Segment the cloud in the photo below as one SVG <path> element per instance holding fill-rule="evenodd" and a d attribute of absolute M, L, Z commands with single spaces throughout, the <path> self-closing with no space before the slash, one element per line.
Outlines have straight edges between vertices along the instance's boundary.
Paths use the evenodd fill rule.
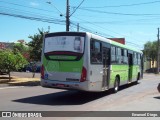
<path fill-rule="evenodd" d="M 39 3 L 35 2 L 30 2 L 30 5 L 33 7 L 38 7 L 39 5 Z"/>

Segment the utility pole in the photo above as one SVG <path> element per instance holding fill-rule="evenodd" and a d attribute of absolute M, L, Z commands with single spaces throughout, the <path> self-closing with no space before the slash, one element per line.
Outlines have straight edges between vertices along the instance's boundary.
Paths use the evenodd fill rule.
<path fill-rule="evenodd" d="M 159 74 L 159 65 L 160 55 L 159 57 L 160 53 L 159 55 L 160 46 L 159 33 L 159 29 L 158 27 L 158 32 L 157 36 L 158 40 L 157 43 L 158 41 L 157 45 L 158 43 L 157 50 L 157 74 Z"/>
<path fill-rule="evenodd" d="M 79 23 L 77 23 L 77 32 L 79 32 Z"/>
<path fill-rule="evenodd" d="M 50 32 L 50 26 L 48 26 L 48 32 Z"/>
<path fill-rule="evenodd" d="M 70 19 L 69 21 L 70 14 L 69 16 L 70 12 L 69 14 L 70 11 L 69 8 L 70 10 L 69 5 L 69 0 L 67 0 L 66 5 L 66 31 L 69 31 Z"/>

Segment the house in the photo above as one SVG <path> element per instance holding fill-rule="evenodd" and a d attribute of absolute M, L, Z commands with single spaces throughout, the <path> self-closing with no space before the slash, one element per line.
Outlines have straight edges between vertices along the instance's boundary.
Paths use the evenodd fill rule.
<path fill-rule="evenodd" d="M 2 42 L 0 42 L 0 49 L 13 49 L 14 43 Z"/>

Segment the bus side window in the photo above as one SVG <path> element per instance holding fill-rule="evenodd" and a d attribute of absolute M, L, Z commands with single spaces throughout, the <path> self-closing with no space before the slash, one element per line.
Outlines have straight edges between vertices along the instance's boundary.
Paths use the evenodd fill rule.
<path fill-rule="evenodd" d="M 128 50 L 124 49 L 124 64 L 128 64 L 128 60 L 127 51 Z"/>
<path fill-rule="evenodd" d="M 91 51 L 90 49 L 91 53 L 91 63 L 94 63 L 92 64 L 97 63 L 102 63 L 102 44 L 100 42 L 93 40 L 91 40 Z"/>
<path fill-rule="evenodd" d="M 141 56 L 142 55 L 138 54 L 138 65 L 141 65 Z"/>
<path fill-rule="evenodd" d="M 124 64 L 125 63 L 124 58 L 124 52 L 125 50 L 121 48 L 121 54 L 122 52 L 121 59 L 121 63 Z"/>
<path fill-rule="evenodd" d="M 133 64 L 136 65 L 137 65 L 137 53 L 134 52 L 133 55 Z"/>
<path fill-rule="evenodd" d="M 113 46 L 111 46 L 111 63 L 116 63 L 116 48 Z"/>
<path fill-rule="evenodd" d="M 118 64 L 121 64 L 122 62 L 122 53 L 121 48 L 117 48 L 117 52 L 116 57 L 117 55 L 117 60 Z"/>

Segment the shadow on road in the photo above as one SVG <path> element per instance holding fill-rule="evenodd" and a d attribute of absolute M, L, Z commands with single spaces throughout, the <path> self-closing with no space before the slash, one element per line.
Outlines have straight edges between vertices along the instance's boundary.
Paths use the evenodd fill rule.
<path fill-rule="evenodd" d="M 4 76 L 0 76 L 0 83 L 8 83 L 9 81 L 9 77 Z M 10 77 L 11 81 L 14 81 L 12 80 L 13 78 L 14 77 Z"/>
<path fill-rule="evenodd" d="M 104 92 L 95 93 L 93 92 L 89 92 L 73 91 L 65 91 L 54 93 L 42 95 L 30 97 L 14 100 L 12 101 L 14 102 L 27 103 L 32 104 L 49 105 L 55 105 L 53 106 L 60 105 L 79 105 L 87 103 L 103 97 L 109 96 L 109 95 L 113 94 L 113 90 L 112 89 Z M 120 88 L 120 91 L 131 86 L 132 85 L 125 85 Z M 134 85 L 133 83 L 132 86 Z"/>
<path fill-rule="evenodd" d="M 159 99 L 160 101 L 160 96 L 158 97 L 154 97 L 155 99 Z"/>
<path fill-rule="evenodd" d="M 84 104 L 91 101 L 95 100 L 110 94 L 111 93 L 110 91 L 99 93 L 80 92 L 78 91 L 62 91 L 64 92 L 60 92 L 48 94 L 36 96 L 21 99 L 15 100 L 12 101 L 16 102 L 27 103 L 33 104 L 50 105 L 79 105 Z"/>
<path fill-rule="evenodd" d="M 10 86 L 39 86 L 40 85 L 40 81 L 24 81 L 22 82 L 17 83 L 11 82 L 13 83 L 6 83 Z"/>

